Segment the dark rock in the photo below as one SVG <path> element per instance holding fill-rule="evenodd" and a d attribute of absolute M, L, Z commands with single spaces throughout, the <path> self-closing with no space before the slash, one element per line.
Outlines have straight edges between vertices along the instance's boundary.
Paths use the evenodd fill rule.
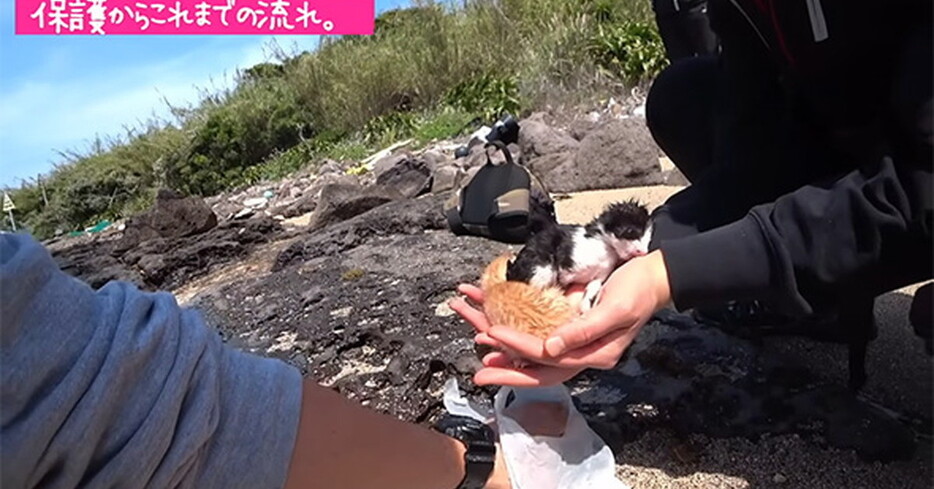
<path fill-rule="evenodd" d="M 822 381 L 806 369 L 787 365 L 786 360 L 766 354 L 760 347 L 691 320 L 689 316 L 663 311 L 643 331 L 630 348 L 624 360 L 616 369 L 608 371 L 590 371 L 571 382 L 572 391 L 577 393 L 580 409 L 595 430 L 612 445 L 624 443 L 651 429 L 664 428 L 682 434 L 697 433 L 715 437 L 744 437 L 754 439 L 761 436 L 792 433 L 824 439 L 835 447 L 855 450 L 863 458 L 874 460 L 904 459 L 911 456 L 915 445 L 911 428 L 898 422 L 889 414 L 857 398 L 844 386 Z"/>
<path fill-rule="evenodd" d="M 120 261 L 119 256 L 111 255 L 114 242 L 91 242 L 54 250 L 52 254 L 58 265 L 65 273 L 81 279 L 94 289 L 98 289 L 111 281 L 122 281 L 129 282 L 141 287 L 145 285 L 143 278 L 137 271 L 127 266 Z"/>
<path fill-rule="evenodd" d="M 173 289 L 210 272 L 218 266 L 246 256 L 255 246 L 278 238 L 284 232 L 278 222 L 268 217 L 261 217 L 242 221 L 227 221 L 200 235 L 169 239 L 155 238 L 140 243 L 127 250 L 122 241 L 88 243 L 56 250 L 53 255 L 63 270 L 97 288 L 112 280 L 119 280 L 131 282 L 145 289 Z"/>
<path fill-rule="evenodd" d="M 564 162 L 549 170 L 540 172 L 542 179 L 552 192 L 567 192 L 661 184 L 662 180 L 657 148 L 644 124 L 632 119 L 611 122 L 592 132 L 580 143 L 580 147 L 573 160 Z"/>
<path fill-rule="evenodd" d="M 600 122 L 588 119 L 576 119 L 570 123 L 568 129 L 569 135 L 578 141 L 582 141 L 588 134 L 600 126 Z"/>
<path fill-rule="evenodd" d="M 301 304 L 303 308 L 314 305 L 322 301 L 325 297 L 324 293 L 319 286 L 311 286 L 309 289 L 302 293 L 301 298 Z"/>
<path fill-rule="evenodd" d="M 431 192 L 436 193 L 451 190 L 457 187 L 466 175 L 465 170 L 453 165 L 438 167 L 434 172 L 432 178 L 432 183 Z"/>
<path fill-rule="evenodd" d="M 486 151 L 486 148 L 482 145 L 476 145 L 468 150 L 469 152 L 466 157 L 462 158 L 459 162 L 462 167 L 466 169 L 480 167 L 487 163 L 490 159 Z"/>
<path fill-rule="evenodd" d="M 405 151 L 403 151 L 386 156 L 373 163 L 373 174 L 378 178 L 383 173 L 400 164 L 413 158 L 409 152 Z"/>
<path fill-rule="evenodd" d="M 440 167 L 453 162 L 453 160 L 449 160 L 448 156 L 437 150 L 428 150 L 418 156 L 426 164 L 432 173 Z"/>
<path fill-rule="evenodd" d="M 276 213 L 288 218 L 303 215 L 314 211 L 317 205 L 317 195 L 305 195 L 301 197 L 294 203 L 280 210 Z"/>
<path fill-rule="evenodd" d="M 526 162 L 526 157 L 522 150 L 521 146 L 517 143 L 512 143 L 507 146 L 507 150 L 508 150 L 514 162 L 522 164 Z"/>
<path fill-rule="evenodd" d="M 274 215 L 278 214 L 288 218 L 299 216 L 312 212 L 316 209 L 321 192 L 324 187 L 331 184 L 354 185 L 358 185 L 360 181 L 359 177 L 352 175 L 341 173 L 333 172 L 325 173 L 319 176 L 303 193 L 296 201 L 282 208 L 275 208 L 276 212 L 270 212 Z"/>
<path fill-rule="evenodd" d="M 403 199 L 403 195 L 395 189 L 380 185 L 367 187 L 362 187 L 357 185 L 329 184 L 322 188 L 315 210 L 311 217 L 309 225 L 310 229 L 316 229 L 345 220 L 363 213 L 369 210 L 394 200 Z"/>
<path fill-rule="evenodd" d="M 324 159 L 321 163 L 317 171 L 317 176 L 322 176 L 328 174 L 343 174 L 344 170 L 343 166 L 338 162 L 334 160 L 328 159 Z"/>
<path fill-rule="evenodd" d="M 407 355 L 399 354 L 394 356 L 387 366 L 386 371 L 389 374 L 391 383 L 396 386 L 403 385 L 405 382 L 405 377 L 411 362 Z"/>
<path fill-rule="evenodd" d="M 361 184 L 359 176 L 342 173 L 328 173 L 317 178 L 309 187 L 306 193 L 317 197 L 325 186 L 333 184 L 350 185 L 359 185 Z"/>
<path fill-rule="evenodd" d="M 203 233 L 217 225 L 217 217 L 200 197 L 185 197 L 173 190 L 163 189 L 158 192 L 153 207 L 147 211 L 128 220 L 124 232 L 122 247 L 127 249 L 147 240 L 158 238 L 179 238 Z"/>
<path fill-rule="evenodd" d="M 489 162 L 496 164 L 506 161 L 506 158 L 502 151 L 492 147 L 486 147 L 483 145 L 475 145 L 470 151 L 469 155 L 464 159 L 458 161 L 461 167 L 467 169 L 480 167 Z M 507 148 L 511 157 L 515 163 L 525 163 L 524 154 L 521 148 L 518 144 L 510 144 Z"/>
<path fill-rule="evenodd" d="M 567 164 L 572 164 L 576 153 L 570 152 L 563 152 L 561 153 L 554 153 L 536 158 L 529 162 L 528 167 L 531 171 L 541 178 L 551 191 L 556 191 L 551 187 L 550 178 L 550 174 L 557 168 Z"/>
<path fill-rule="evenodd" d="M 297 247 L 309 251 L 307 256 L 290 255 L 292 263 L 313 259 L 314 267 L 286 266 L 271 274 L 227 286 L 221 292 L 235 304 L 275 289 L 279 297 L 264 300 L 277 303 L 279 315 L 272 323 L 236 310 L 215 310 L 209 300 L 205 305 L 208 321 L 235 337 L 263 328 L 273 338 L 281 331 L 295 332 L 308 344 L 302 348 L 309 358 L 308 375 L 340 391 L 345 396 L 369 401 L 370 407 L 412 421 L 426 421 L 440 412 L 438 393 L 449 376 L 456 375 L 469 392 L 480 392 L 468 382 L 476 366 L 470 329 L 456 316 L 436 316 L 436 306 L 451 296 L 458 283 L 476 280 L 483 264 L 506 249 L 506 245 L 476 237 L 452 235 L 444 230 L 425 230 L 428 211 L 439 212 L 440 196 L 427 196 L 420 199 L 393 202 L 341 223 L 309 233 Z M 349 268 L 367 271 L 360 279 L 349 281 L 340 276 Z M 347 245 L 337 227 L 348 233 L 359 233 L 353 243 Z M 310 283 L 328 299 L 319 301 L 317 292 L 309 292 Z M 294 353 L 269 352 L 288 361 Z"/>
<path fill-rule="evenodd" d="M 331 255 L 356 247 L 374 238 L 395 235 L 421 234 L 428 230 L 447 230 L 447 222 L 442 212 L 443 204 L 449 194 L 427 195 L 413 200 L 400 200 L 383 205 L 348 220 L 310 233 L 307 237 L 298 240 L 280 253 L 273 268 L 274 272 L 294 263 Z M 366 270 L 366 267 L 357 267 Z"/>
<path fill-rule="evenodd" d="M 376 175 L 376 184 L 389 188 L 395 189 L 406 198 L 410 198 L 415 197 L 430 190 L 431 186 L 431 170 L 423 159 L 408 158 L 399 162 L 390 168 Z"/>
<path fill-rule="evenodd" d="M 544 120 L 544 114 L 537 113 L 520 122 L 519 146 L 522 152 L 529 161 L 537 157 L 550 154 L 576 151 L 580 143 L 563 131 L 549 126 Z"/>
<path fill-rule="evenodd" d="M 468 352 L 457 357 L 452 364 L 452 366 L 456 372 L 466 376 L 471 376 L 483 367 L 482 362 L 473 352 Z"/>

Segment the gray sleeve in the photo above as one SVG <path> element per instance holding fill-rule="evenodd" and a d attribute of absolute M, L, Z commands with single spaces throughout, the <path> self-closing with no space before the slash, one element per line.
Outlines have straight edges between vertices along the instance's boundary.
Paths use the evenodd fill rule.
<path fill-rule="evenodd" d="M 225 346 L 194 311 L 180 308 L 169 293 L 143 293 L 127 283 L 111 283 L 96 291 L 61 272 L 45 249 L 30 238 L 22 235 L 0 234 L 0 471 L 0 487 L 7 489 L 29 488 L 120 487 L 277 488 L 283 486 L 297 433 L 301 399 L 301 377 L 298 371 L 278 361 L 248 355 Z"/>

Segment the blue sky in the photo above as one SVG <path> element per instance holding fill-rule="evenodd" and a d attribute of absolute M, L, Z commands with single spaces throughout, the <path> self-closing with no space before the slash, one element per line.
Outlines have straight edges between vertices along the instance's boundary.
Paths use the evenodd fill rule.
<path fill-rule="evenodd" d="M 62 161 L 56 151 L 83 150 L 97 137 L 124 135 L 123 127 L 132 127 L 154 115 L 166 116 L 168 112 L 163 97 L 176 106 L 198 101 L 198 89 L 228 86 L 237 68 L 245 68 L 270 58 L 270 44 L 275 43 L 289 53 L 314 48 L 318 39 L 314 36 L 14 36 L 14 0 L 0 0 L 0 186 L 18 186 L 21 178 L 31 178 L 52 168 L 53 163 Z M 409 0 L 375 0 L 378 12 L 408 4 Z"/>

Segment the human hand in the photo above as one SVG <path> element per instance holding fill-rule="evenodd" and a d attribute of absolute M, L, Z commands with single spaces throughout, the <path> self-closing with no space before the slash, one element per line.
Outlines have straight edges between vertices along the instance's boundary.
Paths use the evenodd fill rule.
<path fill-rule="evenodd" d="M 507 354 L 491 353 L 484 358 L 484 368 L 474 377 L 477 383 L 526 386 L 554 385 L 569 379 L 586 368 L 608 369 L 613 367 L 644 325 L 655 312 L 670 302 L 670 291 L 664 259 L 659 250 L 642 257 L 633 259 L 615 271 L 606 282 L 598 297 L 595 307 L 579 318 L 558 329 L 545 341 L 507 327 L 490 325 L 481 311 L 452 304 L 453 308 L 479 331 L 478 340 L 503 350 L 508 350 L 536 364 L 527 368 L 514 368 Z M 470 297 L 469 289 L 461 291 Z"/>
<path fill-rule="evenodd" d="M 473 306 L 460 297 L 450 301 L 450 307 L 474 328 L 477 333 L 475 341 L 499 350 L 488 354 L 482 360 L 483 368 L 474 374 L 473 382 L 478 385 L 502 385 L 525 386 L 550 385 L 558 384 L 575 376 L 584 369 L 569 369 L 526 363 L 520 367 L 516 366 L 515 357 L 505 353 L 506 347 L 487 334 L 492 326 L 483 311 Z M 484 295 L 480 288 L 469 284 L 461 284 L 457 290 L 482 308 Z M 584 294 L 583 286 L 570 288 L 565 294 L 572 306 L 578 308 Z"/>

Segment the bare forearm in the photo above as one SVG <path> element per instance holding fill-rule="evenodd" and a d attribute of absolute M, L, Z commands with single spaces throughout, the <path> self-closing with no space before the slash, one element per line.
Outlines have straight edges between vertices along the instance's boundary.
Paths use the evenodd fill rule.
<path fill-rule="evenodd" d="M 423 427 L 407 423 L 365 408 L 311 381 L 305 381 L 299 432 L 291 463 L 286 489 L 339 488 L 370 489 L 454 489 L 464 476 L 464 446 L 458 441 Z M 494 475 L 489 489 L 507 486 L 493 486 Z"/>

